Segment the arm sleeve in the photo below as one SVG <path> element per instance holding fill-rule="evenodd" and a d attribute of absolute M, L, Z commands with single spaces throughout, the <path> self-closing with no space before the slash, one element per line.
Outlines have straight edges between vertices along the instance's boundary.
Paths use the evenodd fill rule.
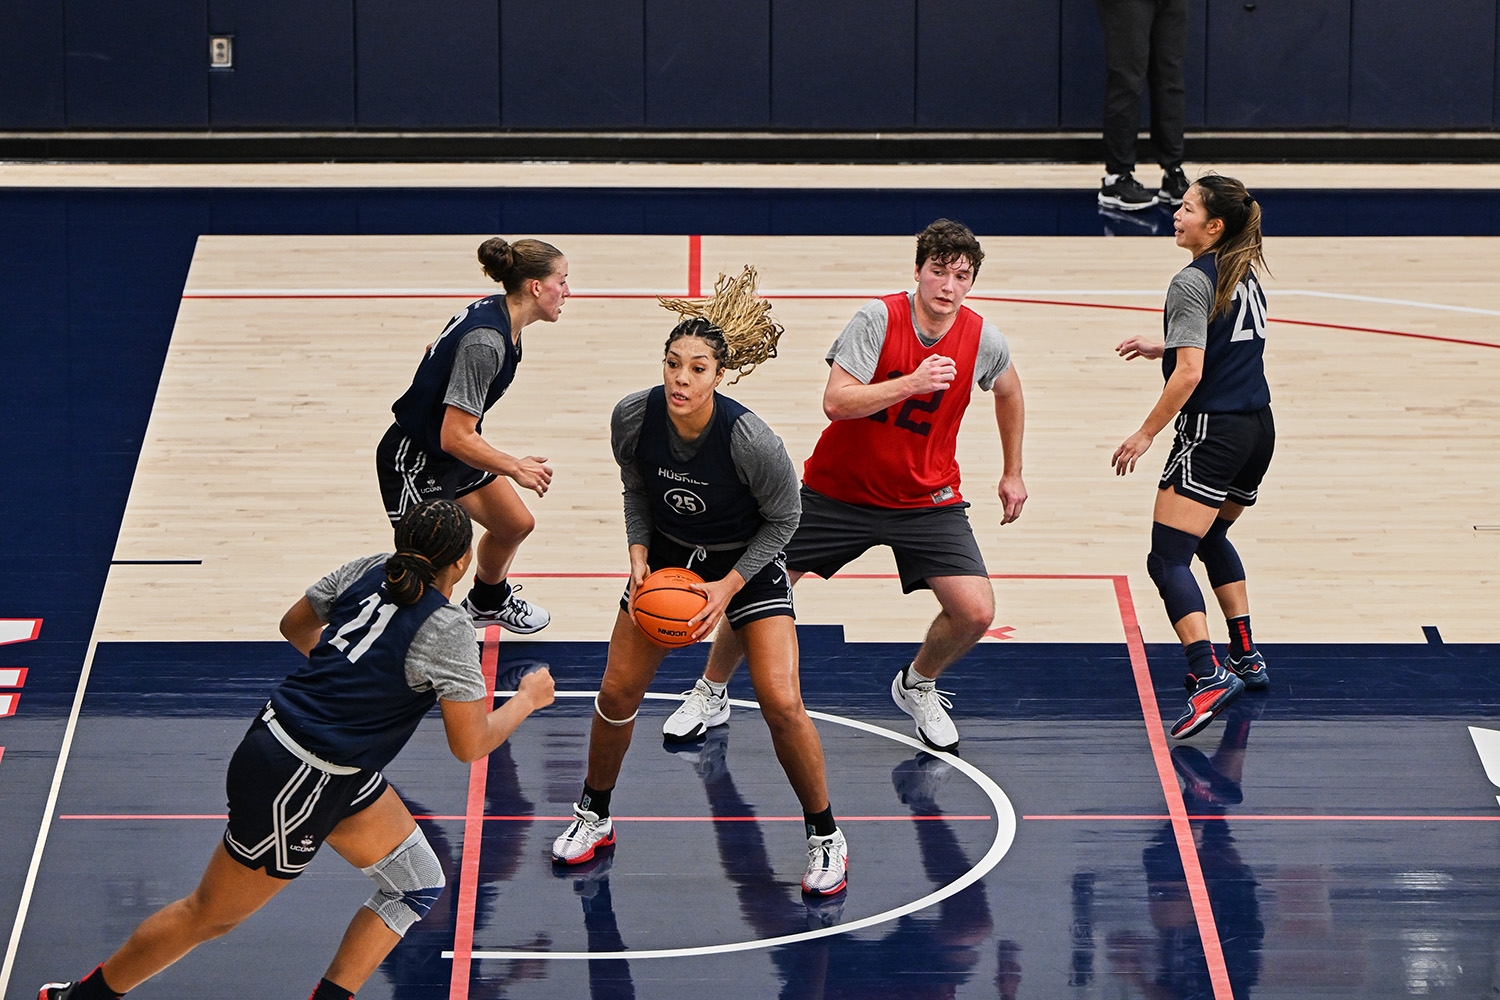
<path fill-rule="evenodd" d="M 648 389 L 626 396 L 617 404 L 611 417 L 611 444 L 615 459 L 620 467 L 627 545 L 649 545 L 653 523 L 644 479 L 636 460 L 636 448 L 643 425 Z"/>
<path fill-rule="evenodd" d="M 486 688 L 480 664 L 474 628 L 467 615 L 453 605 L 449 604 L 435 610 L 416 632 L 408 649 L 406 661 L 406 677 L 408 685 L 415 691 L 434 690 L 439 698 L 452 701 L 473 701 L 485 697 Z"/>
<path fill-rule="evenodd" d="M 985 320 L 982 325 L 975 366 L 976 382 L 983 391 L 990 391 L 993 387 L 995 380 L 1009 368 L 1011 363 L 1008 341 L 996 326 Z"/>
<path fill-rule="evenodd" d="M 492 328 L 478 327 L 465 334 L 455 353 L 444 400 L 444 404 L 456 407 L 477 417 L 483 416 L 489 387 L 500 372 L 502 351 L 495 339 L 504 335 Z"/>
<path fill-rule="evenodd" d="M 789 542 L 800 520 L 800 494 L 797 473 L 781 439 L 754 413 L 745 413 L 736 423 L 731 438 L 731 456 L 740 477 L 756 498 L 764 522 L 734 567 L 747 582 L 775 557 Z"/>
<path fill-rule="evenodd" d="M 871 384 L 884 345 L 888 314 L 884 301 L 872 300 L 858 311 L 835 340 L 824 359 L 829 363 L 835 363 L 864 384 Z"/>
<path fill-rule="evenodd" d="M 340 593 L 361 576 L 375 566 L 384 563 L 390 554 L 384 553 L 351 561 L 338 568 L 307 588 L 305 595 L 320 621 L 327 622 L 334 602 Z"/>
<path fill-rule="evenodd" d="M 1206 348 L 1208 323 L 1214 295 L 1212 282 L 1204 272 L 1195 267 L 1187 267 L 1174 276 L 1167 293 L 1165 306 L 1166 324 L 1165 347 L 1170 348 L 1187 347 Z"/>

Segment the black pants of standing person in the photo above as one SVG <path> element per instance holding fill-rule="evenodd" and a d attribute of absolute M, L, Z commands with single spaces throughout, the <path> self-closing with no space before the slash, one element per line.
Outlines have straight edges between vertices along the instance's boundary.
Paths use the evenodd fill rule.
<path fill-rule="evenodd" d="M 1106 78 L 1103 124 L 1107 171 L 1111 174 L 1131 173 L 1136 163 L 1136 143 L 1143 91 L 1150 86 L 1150 135 L 1164 171 L 1182 164 L 1186 98 L 1183 72 L 1187 37 L 1187 0 L 1095 0 L 1104 39 Z"/>

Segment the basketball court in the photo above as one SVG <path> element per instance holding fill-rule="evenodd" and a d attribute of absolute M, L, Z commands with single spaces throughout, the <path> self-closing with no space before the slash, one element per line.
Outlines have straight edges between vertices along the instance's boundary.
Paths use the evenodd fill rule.
<path fill-rule="evenodd" d="M 6 288 L 29 324 L 62 317 L 63 357 L 15 380 L 16 459 L 46 513 L 8 537 L 35 552 L 44 599 L 0 611 L 0 740 L 2 995 L 22 1000 L 42 981 L 85 974 L 155 908 L 190 891 L 223 828 L 223 768 L 270 686 L 297 663 L 275 624 L 307 585 L 346 560 L 390 548 L 372 457 L 422 349 L 464 303 L 493 291 L 473 253 L 493 233 L 548 239 L 568 256 L 572 293 L 557 324 L 529 326 L 517 381 L 486 419 L 486 436 L 502 450 L 547 457 L 556 474 L 511 574 L 554 619 L 537 637 L 478 633 L 487 676 L 500 693 L 537 662 L 550 667 L 560 696 L 486 761 L 467 767 L 451 758 L 435 713 L 387 772 L 445 862 L 448 889 L 359 994 L 363 997 L 698 997 L 731 983 L 745 997 L 1475 997 L 1499 990 L 1500 694 L 1494 683 L 1500 552 L 1500 321 L 1494 168 L 1425 168 L 1408 183 L 1347 168 L 1228 165 L 1267 204 L 1268 369 L 1278 427 L 1277 454 L 1259 501 L 1234 530 L 1272 680 L 1188 742 L 1165 738 L 1183 703 L 1181 656 L 1144 564 L 1162 436 L 1131 477 L 1115 478 L 1108 459 L 1157 398 L 1159 367 L 1114 356 L 1125 336 L 1160 331 L 1163 292 L 1187 255 L 1159 234 L 1170 221 L 1095 216 L 1089 168 L 865 168 L 521 167 L 505 188 L 472 168 L 283 168 L 251 180 L 228 168 L 0 168 L 11 248 L 36 247 Z M 659 381 L 662 344 L 674 318 L 655 297 L 706 294 L 717 276 L 753 263 L 785 333 L 776 359 L 723 390 L 766 419 L 800 468 L 823 426 L 824 351 L 863 301 L 912 285 L 912 233 L 944 213 L 973 225 L 987 256 L 968 303 L 1005 332 L 1026 393 L 1026 509 L 1000 528 L 1000 453 L 989 396 L 976 393 L 959 440 L 963 488 L 1000 608 L 991 633 L 943 678 L 963 740 L 957 756 L 925 753 L 888 690 L 937 608 L 929 593 L 903 596 L 884 550 L 796 589 L 803 694 L 824 743 L 833 808 L 851 843 L 849 891 L 831 903 L 801 896 L 802 822 L 742 676 L 730 724 L 685 750 L 663 747 L 659 726 L 702 668 L 703 646 L 670 654 L 644 706 L 614 799 L 619 845 L 596 864 L 559 872 L 547 856 L 582 782 L 590 712 L 628 563 L 607 417 L 618 398 Z M 142 998 L 310 990 L 369 887 L 330 850 L 261 913 L 140 988 Z"/>

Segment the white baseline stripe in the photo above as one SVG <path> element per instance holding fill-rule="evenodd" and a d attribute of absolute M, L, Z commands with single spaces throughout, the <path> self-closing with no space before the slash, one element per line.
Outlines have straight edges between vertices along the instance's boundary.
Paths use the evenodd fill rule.
<path fill-rule="evenodd" d="M 935 891 L 901 906 L 840 925 L 770 938 L 674 949 L 573 952 L 553 952 L 506 950 L 475 950 L 470 954 L 472 959 L 535 960 L 593 960 L 615 958 L 634 960 L 708 956 L 769 948 L 847 933 L 888 922 L 931 906 L 963 890 L 991 871 L 1006 854 L 1013 841 L 1016 829 L 1016 819 L 1013 806 L 1003 790 L 986 774 L 968 762 L 951 754 L 933 750 L 917 740 L 878 726 L 841 716 L 810 710 L 807 714 L 813 718 L 869 732 L 939 757 L 965 774 L 984 790 L 996 808 L 997 829 L 994 841 L 982 859 L 956 880 Z M 558 698 L 593 698 L 598 692 L 556 692 Z M 759 710 L 758 702 L 730 698 L 730 705 Z M 686 696 L 647 693 L 647 699 L 683 701 Z M 443 957 L 452 959 L 452 950 L 443 952 Z"/>
<path fill-rule="evenodd" d="M 91 636 L 62 741 L 54 774 L 18 907 L 16 918 L 0 971 L 0 997 L 7 994 L 20 938 L 23 931 L 41 861 L 50 831 L 62 780 L 65 771 L 96 649 L 96 640 Z"/>

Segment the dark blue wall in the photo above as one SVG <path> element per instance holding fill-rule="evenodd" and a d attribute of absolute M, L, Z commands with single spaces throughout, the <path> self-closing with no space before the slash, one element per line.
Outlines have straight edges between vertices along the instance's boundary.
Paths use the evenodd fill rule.
<path fill-rule="evenodd" d="M 94 0 L 7 0 L 0 4 L 0 129 L 204 129 L 209 128 L 538 129 L 1087 130 L 1097 128 L 1102 100 L 1102 42 L 1092 0 L 863 0 L 859 3 L 816 0 L 547 0 L 502 4 L 500 0 Z M 1216 129 L 1494 129 L 1500 126 L 1500 0 L 1295 0 L 1191 0 L 1187 76 L 1189 126 Z M 208 70 L 208 34 L 234 35 L 234 69 Z"/>

